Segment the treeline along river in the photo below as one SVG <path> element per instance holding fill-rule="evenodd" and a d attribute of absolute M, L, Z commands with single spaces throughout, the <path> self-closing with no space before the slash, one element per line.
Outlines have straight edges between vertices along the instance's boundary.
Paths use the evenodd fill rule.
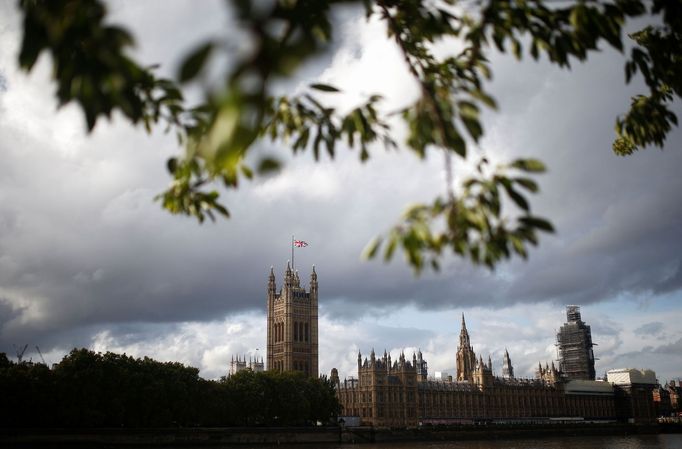
<path fill-rule="evenodd" d="M 84 349 L 71 351 L 61 362 L 49 369 L 45 364 L 13 363 L 0 352 L 0 428 L 157 428 L 161 427 L 302 426 L 328 421 L 338 413 L 339 407 L 332 383 L 323 378 L 310 378 L 296 372 L 279 373 L 242 371 L 233 376 L 216 381 L 201 379 L 198 369 L 173 362 L 162 363 L 146 357 L 141 359 L 113 353 L 97 353 Z"/>

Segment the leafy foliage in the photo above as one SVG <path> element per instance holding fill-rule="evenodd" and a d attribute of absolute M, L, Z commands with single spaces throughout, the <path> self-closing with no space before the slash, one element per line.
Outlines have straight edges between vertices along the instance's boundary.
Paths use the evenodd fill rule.
<path fill-rule="evenodd" d="M 75 349 L 51 370 L 43 364 L 9 362 L 4 354 L 0 353 L 0 394 L 3 400 L 0 416 L 5 427 L 131 427 L 208 426 L 305 425 L 328 421 L 338 414 L 339 408 L 333 386 L 326 378 L 315 379 L 306 377 L 299 373 L 254 372 L 246 371 L 220 381 L 208 381 L 199 377 L 198 369 L 173 362 L 162 363 L 146 357 L 141 359 L 108 352 L 104 354 L 82 349 Z"/>
<path fill-rule="evenodd" d="M 484 264 L 492 269 L 500 260 L 510 258 L 514 253 L 524 258 L 528 256 L 528 244 L 538 245 L 537 231 L 553 232 L 553 226 L 546 220 L 531 214 L 530 206 L 522 192 L 535 193 L 539 189 L 535 181 L 527 177 L 507 177 L 504 169 L 512 169 L 528 173 L 539 173 L 545 170 L 544 164 L 536 160 L 516 160 L 508 167 L 501 167 L 489 178 L 483 176 L 470 178 L 464 181 L 462 194 L 446 198 L 437 198 L 432 205 L 417 205 L 407 210 L 401 223 L 393 228 L 389 233 L 384 246 L 384 260 L 390 260 L 397 246 L 402 247 L 409 264 L 419 271 L 428 263 L 434 269 L 439 270 L 439 260 L 445 248 L 450 248 L 457 254 L 468 258 L 475 264 Z M 501 218 L 502 197 L 504 192 L 522 213 L 516 220 L 516 225 L 510 228 L 507 220 Z M 384 243 L 383 239 L 377 237 L 365 250 L 368 257 L 374 257 Z M 483 166 L 488 163 L 484 160 L 479 165 L 478 174 L 483 175 Z M 442 218 L 446 223 L 433 223 Z"/>
<path fill-rule="evenodd" d="M 487 1 L 351 0 L 281 0 L 263 3 L 237 0 L 230 2 L 239 26 L 252 37 L 253 49 L 237 58 L 220 88 L 207 91 L 204 103 L 195 108 L 185 108 L 180 84 L 201 82 L 201 73 L 214 55 L 228 47 L 215 40 L 204 42 L 186 56 L 175 81 L 155 78 L 152 68 L 143 68 L 125 54 L 134 42 L 126 30 L 106 24 L 106 11 L 100 0 L 20 0 L 24 18 L 24 37 L 19 58 L 22 67 L 29 72 L 43 49 L 51 53 L 60 104 L 75 101 L 83 108 L 90 131 L 98 120 L 118 110 L 134 123 L 143 122 L 148 129 L 161 122 L 176 133 L 186 154 L 169 160 L 167 165 L 173 180 L 170 187 L 156 198 L 172 213 L 196 216 L 200 222 L 229 214 L 212 185 L 217 181 L 227 188 L 238 188 L 241 179 L 280 169 L 278 160 L 262 157 L 253 168 L 244 162 L 256 140 L 264 136 L 289 143 L 294 153 L 310 149 L 317 161 L 323 151 L 333 158 L 340 144 L 359 151 L 360 161 L 366 161 L 375 142 L 382 142 L 388 149 L 401 147 L 394 139 L 389 117 L 378 106 L 381 98 L 375 94 L 343 116 L 323 102 L 324 95 L 343 95 L 339 87 L 313 83 L 306 92 L 274 99 L 270 87 L 273 80 L 289 77 L 308 59 L 327 49 L 334 33 L 329 11 L 338 3 L 363 3 L 367 18 L 377 17 L 386 25 L 387 37 L 395 42 L 420 89 L 420 97 L 399 112 L 408 131 L 405 146 L 422 158 L 433 149 L 445 153 L 446 197 L 407 210 L 403 222 L 390 231 L 383 258 L 390 259 L 399 245 L 417 273 L 427 261 L 436 268 L 445 248 L 491 268 L 514 253 L 527 258 L 527 244 L 537 244 L 538 232 L 553 232 L 547 220 L 531 215 L 527 194 L 538 193 L 534 179 L 508 177 L 506 169 L 541 173 L 518 161 L 472 180 L 462 180 L 461 195 L 454 195 L 453 157 L 469 158 L 469 147 L 480 143 L 485 130 L 479 115 L 483 108 L 496 108 L 496 102 L 483 86 L 493 73 L 486 57 L 494 49 L 522 58 L 526 53 L 535 59 L 543 57 L 561 67 L 569 68 L 573 60 L 584 61 L 604 45 L 624 52 L 623 29 L 628 20 L 650 14 L 652 24 L 630 36 L 633 40 L 625 71 L 626 83 L 640 73 L 650 92 L 633 97 L 629 111 L 617 119 L 613 151 L 624 156 L 649 145 L 661 146 L 677 120 L 669 105 L 682 95 L 681 47 L 682 3 L 678 0 L 632 0 L 548 2 L 540 0 Z M 464 49 L 453 56 L 436 57 L 433 46 L 454 41 Z M 509 216 L 502 215 L 502 203 L 509 200 L 524 213 L 510 229 Z M 375 243 L 366 253 L 373 258 L 379 246 Z"/>

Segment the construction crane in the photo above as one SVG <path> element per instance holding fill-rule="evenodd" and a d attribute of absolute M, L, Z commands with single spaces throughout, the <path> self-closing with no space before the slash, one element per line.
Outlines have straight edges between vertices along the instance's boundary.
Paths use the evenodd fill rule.
<path fill-rule="evenodd" d="M 47 365 L 47 364 L 38 346 L 36 345 L 35 347 L 41 359 L 43 364 Z"/>
<path fill-rule="evenodd" d="M 28 346 L 28 344 L 27 344 L 22 348 L 24 349 L 19 350 L 15 344 L 14 347 L 16 351 L 17 359 L 18 363 L 22 363 L 23 356 Z"/>

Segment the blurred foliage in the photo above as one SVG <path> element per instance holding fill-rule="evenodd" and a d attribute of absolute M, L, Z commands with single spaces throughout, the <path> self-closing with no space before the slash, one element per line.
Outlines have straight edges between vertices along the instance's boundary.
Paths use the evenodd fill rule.
<path fill-rule="evenodd" d="M 205 426 L 313 425 L 318 421 L 326 423 L 339 414 L 339 406 L 333 386 L 326 378 L 311 378 L 297 372 L 279 373 L 270 371 L 258 373 L 245 371 L 219 381 L 204 380 L 198 376 L 199 370 L 176 362 L 159 362 L 146 357 L 141 359 L 108 352 L 103 354 L 84 349 L 75 349 L 51 369 L 40 363 L 12 363 L 0 352 L 0 395 L 3 399 L 0 415 L 3 427 L 11 428 L 28 427 L 150 427 Z"/>
<path fill-rule="evenodd" d="M 385 241 L 384 258 L 390 260 L 397 246 L 403 250 L 410 265 L 418 272 L 428 263 L 436 269 L 446 249 L 493 268 L 497 262 L 516 254 L 527 258 L 527 244 L 537 244 L 537 232 L 552 232 L 552 226 L 544 219 L 531 215 L 527 195 L 537 193 L 537 183 L 533 179 L 509 177 L 508 170 L 540 173 L 540 162 L 518 161 L 488 173 L 479 169 L 478 178 L 463 181 L 460 194 L 454 194 L 452 156 L 468 158 L 468 147 L 478 144 L 485 131 L 480 116 L 482 108 L 496 108 L 496 102 L 483 85 L 493 74 L 486 56 L 494 49 L 522 58 L 526 54 L 570 69 L 572 61 L 583 61 L 606 45 L 623 52 L 626 48 L 622 35 L 628 20 L 647 16 L 648 27 L 631 35 L 625 71 L 626 83 L 639 73 L 650 92 L 632 98 L 630 109 L 616 120 L 615 154 L 626 155 L 650 145 L 662 146 L 677 118 L 669 107 L 682 93 L 681 57 L 682 4 L 680 0 L 543 1 L 539 0 L 494 1 L 416 0 L 273 0 L 262 2 L 235 0 L 228 3 L 241 31 L 250 39 L 250 50 L 232 55 L 236 61 L 229 69 L 220 88 L 206 88 L 205 100 L 198 107 L 187 108 L 180 85 L 187 83 L 206 85 L 203 74 L 213 57 L 232 48 L 219 39 L 203 42 L 185 57 L 175 81 L 155 77 L 153 67 L 142 67 L 127 55 L 134 41 L 126 30 L 106 23 L 106 9 L 100 0 L 19 0 L 25 23 L 19 62 L 29 72 L 44 49 L 51 55 L 59 103 L 77 102 L 83 111 L 90 131 L 100 119 L 118 111 L 134 123 L 143 123 L 148 131 L 159 123 L 175 133 L 186 154 L 169 160 L 167 166 L 173 180 L 170 187 L 157 197 L 170 213 L 194 215 L 200 222 L 230 213 L 220 202 L 216 182 L 227 188 L 238 188 L 241 179 L 279 170 L 281 164 L 272 157 L 256 157 L 255 168 L 244 161 L 259 137 L 288 142 L 294 152 L 311 150 L 316 161 L 324 151 L 332 158 L 340 145 L 359 150 L 360 161 L 368 160 L 372 146 L 379 141 L 387 148 L 397 148 L 387 113 L 377 107 L 382 97 L 373 95 L 344 115 L 324 104 L 324 96 L 344 94 L 335 86 L 313 83 L 306 91 L 290 96 L 272 97 L 271 82 L 294 76 L 298 67 L 330 47 L 334 26 L 330 16 L 332 6 L 341 3 L 362 3 L 368 19 L 375 17 L 385 23 L 388 39 L 394 40 L 422 94 L 399 113 L 409 133 L 404 145 L 421 158 L 434 149 L 445 152 L 446 197 L 409 209 L 387 238 L 375 240 L 365 253 L 374 258 Z M 445 41 L 464 49 L 455 55 L 437 58 L 432 49 Z M 502 208 L 503 198 L 511 199 L 512 211 L 521 211 L 511 229 L 507 223 L 515 218 Z"/>

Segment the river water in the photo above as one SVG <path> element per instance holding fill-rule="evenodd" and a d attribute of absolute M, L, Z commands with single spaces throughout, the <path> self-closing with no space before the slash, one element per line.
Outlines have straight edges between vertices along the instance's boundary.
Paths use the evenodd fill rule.
<path fill-rule="evenodd" d="M 682 434 L 657 434 L 655 435 L 612 436 L 577 436 L 555 437 L 543 437 L 535 439 L 515 439 L 476 441 L 422 442 L 392 442 L 369 444 L 343 444 L 313 445 L 325 449 L 443 449 L 682 449 Z M 311 444 L 303 445 L 288 445 L 272 446 L 272 448 L 285 449 L 311 449 Z M 264 449 L 268 446 L 255 446 L 254 449 Z"/>

